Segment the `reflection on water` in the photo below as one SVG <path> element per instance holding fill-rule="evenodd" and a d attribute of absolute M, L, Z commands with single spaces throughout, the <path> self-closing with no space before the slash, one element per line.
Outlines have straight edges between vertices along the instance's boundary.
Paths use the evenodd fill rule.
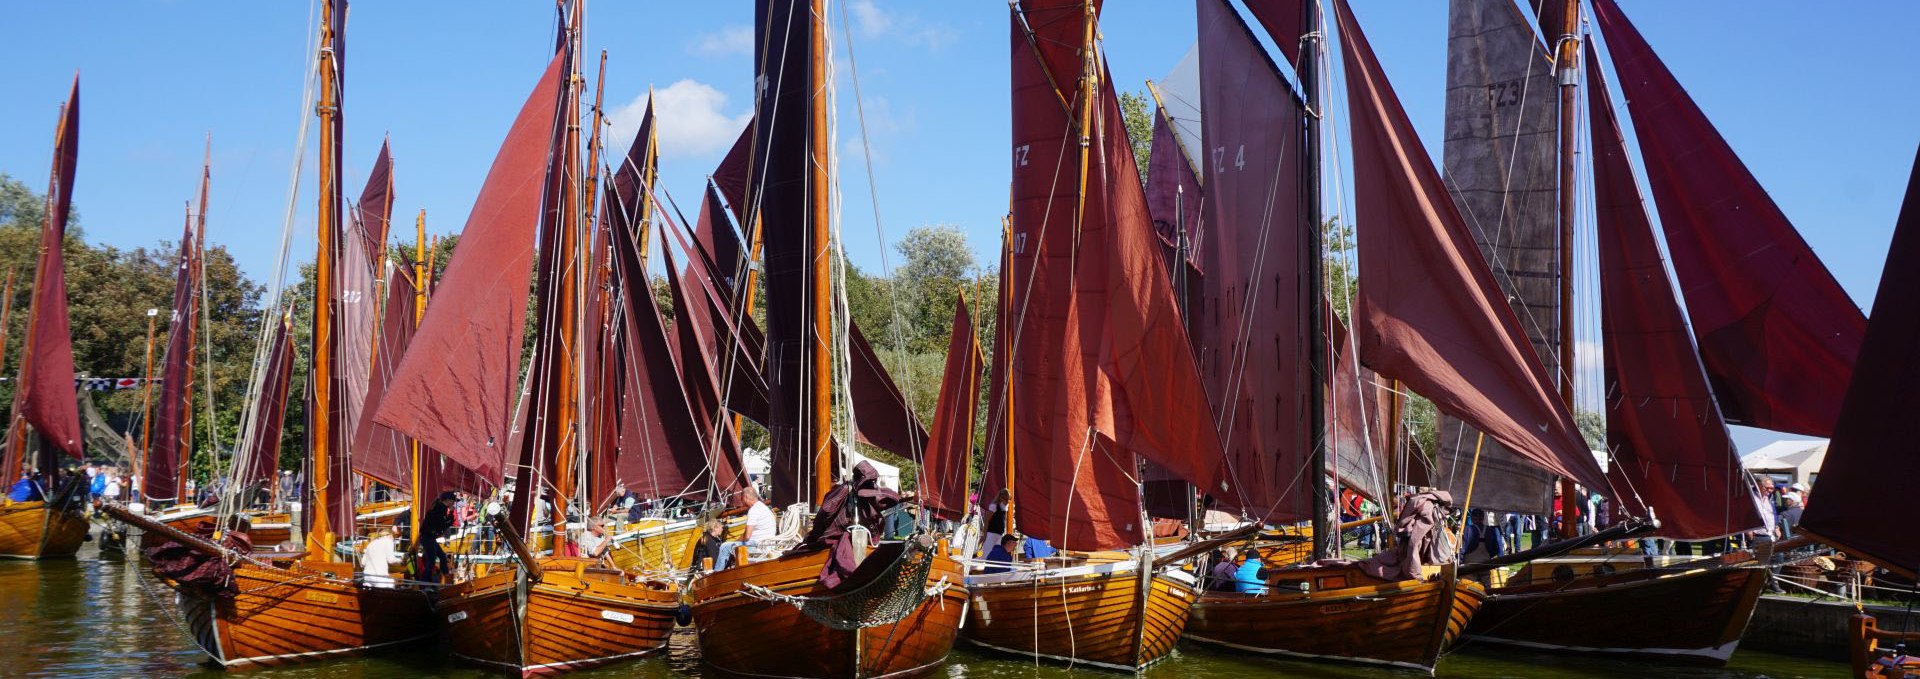
<path fill-rule="evenodd" d="M 75 561 L 0 562 L 0 677 L 212 677 L 221 675 L 191 643 L 174 618 L 173 594 L 146 574 L 137 560 L 102 559 L 90 543 Z M 1679 679 L 1779 679 L 1844 677 L 1847 666 L 1742 650 L 1728 668 L 1707 669 L 1601 659 L 1482 650 L 1470 646 L 1447 657 L 1439 667 L 1438 677 L 1485 679 L 1668 677 Z M 1349 677 L 1407 679 L 1419 674 L 1364 667 L 1288 662 L 1224 653 L 1183 645 L 1174 656 L 1144 673 L 1151 679 L 1199 676 L 1329 679 Z M 244 674 L 251 678 L 380 679 L 406 677 L 494 677 L 498 674 L 456 666 L 438 648 L 316 663 Z M 1121 677 L 1125 675 L 1099 670 L 1079 670 L 959 649 L 935 675 L 956 679 L 1041 679 L 1066 676 Z M 681 679 L 700 676 L 696 636 L 687 630 L 673 636 L 666 654 L 570 676 Z"/>

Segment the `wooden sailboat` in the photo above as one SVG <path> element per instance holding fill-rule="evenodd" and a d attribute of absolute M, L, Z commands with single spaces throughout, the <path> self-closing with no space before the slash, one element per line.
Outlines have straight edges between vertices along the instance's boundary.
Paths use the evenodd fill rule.
<path fill-rule="evenodd" d="M 4 461 L 0 468 L 9 487 L 25 478 L 35 486 L 35 498 L 20 501 L 0 500 L 0 557 L 29 559 L 73 557 L 87 536 L 84 477 L 67 478 L 57 472 L 61 454 L 81 460 L 83 438 L 73 386 L 73 360 L 69 327 L 63 249 L 78 154 L 79 112 L 79 81 L 77 75 L 57 125 L 45 218 L 43 222 L 26 341 L 4 445 Z"/>
<path fill-rule="evenodd" d="M 757 73 L 767 89 L 760 99 L 752 134 L 751 197 L 735 204 L 752 206 L 741 221 L 751 226 L 766 261 L 768 428 L 772 436 L 772 496 L 775 504 L 826 501 L 840 466 L 830 427 L 833 421 L 830 340 L 836 337 L 829 266 L 832 176 L 825 158 L 830 149 L 826 11 L 821 0 L 769 0 L 756 4 Z M 942 543 L 883 543 L 865 556 L 849 551 L 861 564 L 850 574 L 830 569 L 853 538 L 842 534 L 831 542 L 761 561 L 704 574 L 691 584 L 689 598 L 706 666 L 736 675 L 803 677 L 888 677 L 921 674 L 945 661 L 966 608 L 962 569 Z M 716 310 L 738 319 L 750 305 L 725 305 Z M 717 376 L 729 375 L 735 362 L 724 356 Z M 842 487 L 834 500 L 861 505 Z M 878 385 L 855 378 L 849 388 L 857 391 Z M 878 517 L 854 516 L 855 522 L 870 522 Z M 709 393 L 727 400 L 727 389 Z"/>

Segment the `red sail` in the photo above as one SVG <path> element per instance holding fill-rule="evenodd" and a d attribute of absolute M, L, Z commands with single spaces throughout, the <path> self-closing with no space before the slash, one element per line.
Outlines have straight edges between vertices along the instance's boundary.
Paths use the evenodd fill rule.
<path fill-rule="evenodd" d="M 1198 238 L 1202 230 L 1203 192 L 1199 175 L 1190 163 L 1164 108 L 1156 108 L 1155 120 L 1147 171 L 1146 196 L 1155 229 L 1169 249 L 1168 267 L 1170 271 L 1179 271 L 1174 268 L 1198 257 Z M 1175 256 L 1183 238 L 1188 251 L 1186 259 Z"/>
<path fill-rule="evenodd" d="M 1324 421 L 1328 423 L 1328 447 L 1334 461 L 1334 473 L 1341 484 L 1371 498 L 1378 499 L 1387 487 L 1385 464 L 1389 452 L 1388 427 L 1383 418 L 1390 409 L 1387 405 L 1392 393 L 1379 386 L 1373 372 L 1358 364 L 1357 337 L 1348 331 L 1332 314 L 1328 313 L 1328 324 L 1335 348 Z"/>
<path fill-rule="evenodd" d="M 392 170 L 389 143 L 384 141 L 369 177 L 367 183 L 355 207 L 355 220 L 370 266 L 378 266 L 385 249 L 386 239 L 390 229 L 393 200 Z"/>
<path fill-rule="evenodd" d="M 755 163 L 753 152 L 755 140 L 755 126 L 750 123 L 743 131 L 722 161 L 716 168 L 711 178 L 712 183 L 731 206 L 734 219 L 744 223 L 747 210 L 747 194 L 752 171 Z"/>
<path fill-rule="evenodd" d="M 849 393 L 854 415 L 855 435 L 859 441 L 886 450 L 909 460 L 919 461 L 926 451 L 928 435 L 857 323 L 849 322 L 850 380 Z"/>
<path fill-rule="evenodd" d="M 968 511 L 967 493 L 974 443 L 976 414 L 983 361 L 972 318 L 963 295 L 958 299 L 932 429 L 931 440 L 918 476 L 918 493 L 923 504 L 938 515 L 956 521 Z"/>
<path fill-rule="evenodd" d="M 146 464 L 142 481 L 142 493 L 149 504 L 191 499 L 181 497 L 181 465 L 185 462 L 189 450 L 184 436 L 192 420 L 190 387 L 193 368 L 194 331 L 199 299 L 195 283 L 197 244 L 190 218 L 181 235 L 172 308 L 167 327 L 167 341 L 159 388 L 156 396 Z"/>
<path fill-rule="evenodd" d="M 267 359 L 267 369 L 262 383 L 258 402 L 252 411 L 253 421 L 246 451 L 245 476 L 241 481 L 241 487 L 246 488 L 276 479 L 282 437 L 282 426 L 286 415 L 293 374 L 294 360 L 297 354 L 290 328 L 290 319 L 285 319 L 275 327 Z"/>
<path fill-rule="evenodd" d="M 1920 356 L 1913 349 L 1920 345 L 1920 160 L 1917 156 L 1877 292 L 1869 325 L 1843 406 L 1816 485 L 1799 528 L 1847 552 L 1912 578 L 1920 567 L 1920 543 L 1911 538 L 1912 502 L 1899 489 L 1900 482 L 1920 476 L 1920 455 L 1915 455 L 1915 441 L 1920 439 L 1920 421 L 1911 412 L 1913 384 L 1920 381 Z"/>
<path fill-rule="evenodd" d="M 619 481 L 631 491 L 650 498 L 673 497 L 703 489 L 694 485 L 706 478 L 707 466 L 703 441 L 671 355 L 667 336 L 633 232 L 618 228 L 610 233 L 615 265 L 612 272 L 625 344 L 618 360 L 624 393 L 620 427 L 620 449 L 613 466 Z M 668 266 L 672 267 L 670 254 L 661 248 Z"/>
<path fill-rule="evenodd" d="M 77 163 L 79 123 L 79 82 L 76 76 L 58 126 L 33 293 L 26 353 L 22 359 L 14 407 L 17 417 L 14 427 L 9 427 L 8 472 L 19 472 L 25 461 L 13 455 L 26 449 L 17 425 L 24 421 L 50 450 L 62 451 L 76 459 L 81 459 L 83 442 L 75 386 L 63 250 Z M 40 466 L 49 469 L 54 463 L 51 455 L 43 456 Z"/>
<path fill-rule="evenodd" d="M 1687 312 L 1722 413 L 1733 423 L 1817 436 L 1831 435 L 1866 326 L 1866 318 L 1613 1 L 1596 0 L 1593 5 L 1625 94 Z"/>
<path fill-rule="evenodd" d="M 386 274 L 387 292 L 381 316 L 380 336 L 370 375 L 365 407 L 366 411 L 377 412 L 388 388 L 417 330 L 415 311 L 417 287 L 411 277 L 412 265 L 403 261 L 390 264 Z M 410 437 L 363 416 L 359 421 L 354 436 L 353 463 L 355 471 L 397 488 L 411 488 L 412 448 Z"/>
<path fill-rule="evenodd" d="M 683 312 L 673 325 L 674 343 L 682 388 L 699 432 L 704 456 L 715 474 L 712 486 L 719 491 L 729 491 L 737 486 L 743 477 L 743 465 L 732 418 L 722 403 L 718 364 L 721 358 L 707 349 L 714 342 L 708 337 L 712 327 L 710 320 L 702 321 L 694 314 L 713 314 L 714 307 L 702 303 L 690 295 L 679 269 L 674 266 L 666 247 L 661 254 L 667 262 L 667 278 L 674 308 Z M 690 275 L 697 265 L 690 263 L 687 268 Z"/>
<path fill-rule="evenodd" d="M 718 205 L 711 201 L 702 213 L 702 220 L 715 217 L 705 225 L 712 229 L 695 232 L 695 242 L 691 244 L 677 227 L 668 229 L 689 259 L 682 282 L 690 286 L 691 300 L 704 303 L 675 307 L 684 311 L 684 317 L 698 326 L 701 351 L 721 378 L 716 380 L 727 392 L 725 408 L 761 423 L 768 422 L 768 386 L 760 368 L 765 339 L 752 315 L 734 311 L 743 301 L 731 275 L 720 272 L 732 270 L 711 255 L 717 251 L 740 252 L 739 245 L 722 212 L 708 212 Z M 715 244 L 716 250 L 705 244 L 710 240 Z"/>
<path fill-rule="evenodd" d="M 1298 64 L 1302 37 L 1308 31 L 1318 29 L 1304 26 L 1304 3 L 1308 0 L 1247 0 L 1248 8 L 1274 41 L 1277 46 L 1291 63 Z M 1204 38 L 1200 44 L 1205 45 Z"/>
<path fill-rule="evenodd" d="M 1609 447 L 1614 458 L 1609 470 L 1622 493 L 1619 499 L 1630 514 L 1649 516 L 1643 504 L 1651 507 L 1663 537 L 1698 540 L 1723 536 L 1762 526 L 1749 481 L 1718 410 L 1671 283 L 1632 172 L 1627 148 L 1590 43 L 1586 58 L 1594 167 L 1595 215 L 1599 227 L 1598 250 L 1602 308 Z"/>
<path fill-rule="evenodd" d="M 461 241 L 436 288 L 436 302 L 429 309 L 407 354 L 403 357 L 375 418 L 378 422 L 412 436 L 494 484 L 500 483 L 521 358 L 521 341 L 535 235 L 561 83 L 564 57 L 556 54 L 519 112 L 490 170 L 461 235 Z"/>
<path fill-rule="evenodd" d="M 715 185 L 711 182 L 706 190 L 695 231 L 695 239 L 710 257 L 716 279 L 726 290 L 735 290 L 740 286 L 736 276 L 746 262 L 727 210 Z"/>
<path fill-rule="evenodd" d="M 1199 285 L 1200 305 L 1190 309 L 1195 354 L 1241 497 L 1222 496 L 1217 487 L 1206 490 L 1251 516 L 1279 524 L 1312 517 L 1312 476 L 1300 473 L 1308 466 L 1314 443 L 1307 396 L 1314 387 L 1306 357 L 1311 347 L 1304 318 L 1315 311 L 1308 301 L 1316 294 L 1302 277 L 1310 225 L 1303 222 L 1300 198 L 1304 187 L 1301 175 L 1303 107 L 1251 31 L 1225 0 L 1197 1 L 1204 173 L 1207 190 L 1205 223 L 1209 225 L 1198 259 L 1206 275 Z"/>
<path fill-rule="evenodd" d="M 1453 202 L 1344 0 L 1336 3 L 1352 119 L 1360 278 L 1354 325 L 1360 336 L 1361 359 L 1366 365 L 1432 400 L 1442 411 L 1465 420 L 1535 464 L 1594 489 L 1608 489 L 1606 479 L 1548 378 Z"/>

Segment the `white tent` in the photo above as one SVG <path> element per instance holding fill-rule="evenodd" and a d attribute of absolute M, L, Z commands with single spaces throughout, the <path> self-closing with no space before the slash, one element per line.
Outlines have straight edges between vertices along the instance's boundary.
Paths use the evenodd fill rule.
<path fill-rule="evenodd" d="M 1789 483 L 1803 483 L 1812 485 L 1824 460 L 1828 444 L 1827 440 L 1781 440 L 1740 456 L 1742 464 L 1749 472 L 1787 477 Z"/>
<path fill-rule="evenodd" d="M 770 471 L 770 449 L 761 449 L 743 448 L 742 453 L 745 470 L 751 480 L 757 483 L 764 483 Z M 863 461 L 870 463 L 880 475 L 879 485 L 884 488 L 896 491 L 900 489 L 900 470 L 897 466 L 854 452 L 848 463 L 851 466 Z"/>

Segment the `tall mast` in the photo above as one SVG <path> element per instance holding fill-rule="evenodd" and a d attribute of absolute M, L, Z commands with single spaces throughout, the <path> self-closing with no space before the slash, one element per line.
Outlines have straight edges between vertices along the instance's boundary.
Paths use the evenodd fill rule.
<path fill-rule="evenodd" d="M 833 486 L 836 478 L 831 432 L 831 372 L 832 304 L 830 269 L 830 231 L 831 177 L 826 156 L 832 142 L 828 132 L 828 117 L 831 113 L 826 84 L 827 36 L 825 0 L 809 0 L 808 32 L 810 65 L 808 69 L 809 107 L 808 175 L 810 248 L 808 271 L 812 310 L 811 315 L 812 335 L 808 358 L 812 383 L 809 415 L 804 426 L 814 457 L 814 502 L 817 507 Z"/>
<path fill-rule="evenodd" d="M 1580 8 L 1579 0 L 1549 0 L 1563 3 L 1555 53 L 1555 67 L 1560 86 L 1559 129 L 1559 185 L 1558 197 L 1560 302 L 1558 379 L 1562 398 L 1571 413 L 1576 414 L 1574 385 L 1575 345 L 1573 309 L 1574 299 L 1574 258 L 1573 249 L 1577 192 L 1575 191 L 1576 173 L 1578 97 L 1578 60 L 1580 45 L 1577 30 Z M 1560 482 L 1564 508 L 1570 508 L 1575 499 L 1574 482 L 1563 477 Z M 1571 520 L 1563 520 L 1560 530 L 1561 537 L 1574 537 L 1576 531 Z"/>
<path fill-rule="evenodd" d="M 438 460 L 423 460 L 422 447 L 417 439 L 408 437 L 411 472 L 413 516 L 422 518 L 411 522 L 409 545 L 418 545 L 420 527 L 432 502 L 427 496 L 436 491 L 425 483 L 426 473 L 426 464 L 437 464 Z M 426 238 L 424 228 L 425 209 L 421 209 L 416 216 L 416 239 L 412 270 L 414 286 L 413 316 L 415 330 L 424 316 L 425 304 L 425 274 Z M 397 269 L 389 273 L 390 277 L 398 274 Z M 371 418 L 372 412 L 365 415 Z M 394 285 L 390 279 L 388 285 Z"/>
<path fill-rule="evenodd" d="M 335 463 L 336 456 L 345 461 L 348 434 L 334 411 L 344 402 L 345 376 L 334 369 L 340 339 L 333 320 L 342 311 L 334 291 L 336 274 L 334 268 L 341 245 L 342 229 L 340 171 L 340 82 L 337 59 L 339 37 L 335 29 L 345 24 L 336 0 L 322 2 L 321 36 L 318 60 L 320 129 L 318 231 L 315 284 L 316 296 L 325 298 L 314 305 L 311 366 L 313 408 L 309 409 L 309 480 L 310 506 L 306 535 L 307 551 L 314 559 L 331 560 L 337 529 L 350 529 L 351 499 L 346 491 L 351 475 L 342 472 L 348 465 Z M 341 526 L 334 525 L 342 513 L 347 515 Z"/>
<path fill-rule="evenodd" d="M 1330 469 L 1326 443 L 1328 438 L 1325 416 L 1325 399 L 1329 375 L 1326 347 L 1325 290 L 1320 195 L 1320 59 L 1322 47 L 1318 1 L 1302 2 L 1302 26 L 1307 30 L 1303 35 L 1297 72 L 1305 95 L 1306 111 L 1303 122 L 1301 206 L 1303 219 L 1303 273 L 1308 285 L 1302 286 L 1307 297 L 1301 308 L 1306 311 L 1310 384 L 1307 403 L 1312 450 L 1310 466 L 1313 514 L 1312 519 L 1314 558 L 1321 559 L 1337 556 L 1339 541 L 1337 526 L 1332 519 L 1334 496 L 1329 490 L 1327 481 Z"/>

